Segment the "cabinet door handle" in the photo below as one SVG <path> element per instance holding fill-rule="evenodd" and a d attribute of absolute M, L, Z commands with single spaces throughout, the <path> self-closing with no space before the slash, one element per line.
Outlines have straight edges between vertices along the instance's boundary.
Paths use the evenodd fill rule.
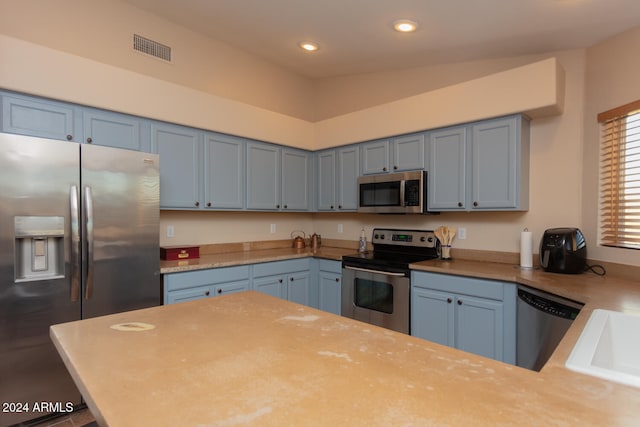
<path fill-rule="evenodd" d="M 220 294 L 223 292 L 221 288 L 219 288 L 218 290 L 217 288 L 217 293 Z"/>
<path fill-rule="evenodd" d="M 462 305 L 463 304 L 462 300 L 458 299 L 457 302 L 458 305 Z"/>
<path fill-rule="evenodd" d="M 210 291 L 206 291 L 205 294 L 205 296 L 209 296 L 210 295 Z"/>
<path fill-rule="evenodd" d="M 91 137 L 88 137 L 86 140 L 87 143 L 91 144 L 93 141 Z"/>
<path fill-rule="evenodd" d="M 477 207 L 478 206 L 478 202 L 474 201 L 473 204 L 474 207 Z"/>
<path fill-rule="evenodd" d="M 458 202 L 458 207 L 462 207 L 463 206 L 462 202 Z"/>
<path fill-rule="evenodd" d="M 211 207 L 212 205 L 211 201 L 210 203 L 209 201 L 207 204 L 207 207 Z"/>
<path fill-rule="evenodd" d="M 396 166 L 395 164 L 393 167 L 394 170 L 397 170 L 398 168 L 397 164 Z"/>
<path fill-rule="evenodd" d="M 66 139 L 69 141 L 70 141 L 74 138 L 73 137 L 71 134 L 67 134 L 69 135 L 66 135 Z"/>
<path fill-rule="evenodd" d="M 340 281 L 340 278 L 335 278 L 335 281 L 338 282 Z"/>
<path fill-rule="evenodd" d="M 283 279 L 279 279 L 279 283 L 283 283 Z"/>
<path fill-rule="evenodd" d="M 382 170 L 384 171 L 382 172 L 385 172 L 387 171 L 387 168 L 385 167 L 384 166 Z"/>
<path fill-rule="evenodd" d="M 448 304 L 452 303 L 452 298 L 447 298 L 447 303 L 450 303 Z"/>
<path fill-rule="evenodd" d="M 332 206 L 331 204 L 330 209 L 332 209 L 333 211 L 334 207 L 333 204 Z"/>
<path fill-rule="evenodd" d="M 293 282 L 294 280 L 293 276 L 292 278 L 291 276 L 290 281 Z"/>
<path fill-rule="evenodd" d="M 197 201 L 193 204 L 197 207 L 199 207 L 199 205 L 200 205 L 198 201 Z"/>

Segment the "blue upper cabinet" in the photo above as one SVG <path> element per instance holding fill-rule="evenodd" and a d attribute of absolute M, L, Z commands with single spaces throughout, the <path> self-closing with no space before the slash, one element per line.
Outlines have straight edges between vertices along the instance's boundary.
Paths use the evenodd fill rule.
<path fill-rule="evenodd" d="M 247 144 L 247 159 L 246 163 L 247 171 L 247 208 L 257 210 L 279 210 L 281 206 L 280 204 L 281 174 L 281 157 L 280 148 L 274 145 L 256 142 L 251 142 Z"/>
<path fill-rule="evenodd" d="M 428 144 L 429 148 L 428 207 L 434 211 L 467 210 L 527 210 L 529 205 L 529 123 L 528 118 L 518 115 L 429 132 Z"/>
<path fill-rule="evenodd" d="M 337 209 L 340 211 L 356 211 L 358 204 L 358 196 L 357 179 L 359 170 L 360 150 L 358 145 L 353 145 L 337 149 L 337 171 L 338 175 L 337 188 Z"/>
<path fill-rule="evenodd" d="M 361 171 L 363 175 L 384 173 L 389 172 L 390 168 L 389 166 L 390 162 L 389 155 L 389 140 L 385 139 L 386 140 L 381 140 L 364 143 L 360 145 L 361 159 Z"/>
<path fill-rule="evenodd" d="M 204 175 L 205 209 L 240 209 L 244 208 L 245 190 L 245 141 L 240 138 L 212 133 L 205 133 L 204 142 Z"/>
<path fill-rule="evenodd" d="M 333 149 L 320 152 L 317 155 L 317 207 L 319 211 L 335 211 L 337 205 L 336 201 L 337 179 L 336 169 L 337 165 L 336 156 L 336 150 Z"/>
<path fill-rule="evenodd" d="M 471 126 L 471 154 L 472 158 L 471 169 L 472 188 L 471 197 L 471 208 L 478 210 L 528 210 L 529 203 L 529 120 L 520 116 L 511 117 L 485 121 Z"/>
<path fill-rule="evenodd" d="M 359 174 L 359 168 L 360 152 L 358 144 L 340 148 L 325 150 L 318 153 L 317 158 L 317 209 L 320 211 L 353 211 L 357 210 L 357 178 Z"/>
<path fill-rule="evenodd" d="M 83 109 L 82 113 L 84 129 L 84 142 L 91 144 L 146 152 L 150 152 L 150 146 L 149 121 L 131 116 L 101 110 L 91 109 Z"/>
<path fill-rule="evenodd" d="M 428 192 L 428 206 L 430 210 L 438 211 L 443 210 L 466 210 L 466 178 L 467 128 L 463 126 L 448 128 L 428 133 L 429 159 Z"/>
<path fill-rule="evenodd" d="M 310 153 L 305 151 L 287 148 L 283 148 L 281 156 L 282 177 L 281 178 L 282 189 L 281 193 L 282 197 L 281 204 L 281 208 L 285 210 L 291 210 L 304 211 L 309 210 L 310 206 L 309 194 L 310 188 L 310 166 L 311 158 Z"/>
<path fill-rule="evenodd" d="M 259 141 L 246 141 L 241 138 L 58 101 L 0 90 L 0 131 L 10 133 L 158 153 L 161 158 L 161 207 L 165 209 L 186 209 L 290 211 L 357 211 L 357 179 L 359 175 L 389 173 L 413 170 L 428 170 L 428 209 L 432 211 L 477 211 L 527 210 L 529 205 L 529 120 L 525 116 L 515 115 L 333 148 L 316 153 Z"/>
<path fill-rule="evenodd" d="M 151 128 L 152 151 L 160 155 L 160 207 L 168 209 L 195 209 L 201 207 L 203 198 L 201 187 L 201 172 L 202 168 L 201 153 L 201 133 L 190 128 L 162 123 L 152 123 Z"/>
<path fill-rule="evenodd" d="M 399 171 L 418 170 L 425 169 L 425 143 L 424 132 L 419 134 L 407 135 L 399 137 L 393 138 L 391 142 L 391 171 Z"/>
<path fill-rule="evenodd" d="M 148 152 L 151 150 L 150 144 L 149 121 L 138 117 L 102 110 L 54 101 L 48 99 L 10 93 L 0 93 L 2 100 L 2 116 L 1 127 L 3 132 L 84 143 Z"/>
<path fill-rule="evenodd" d="M 247 145 L 247 160 L 246 164 L 247 170 L 247 208 L 254 210 L 272 210 L 305 211 L 310 210 L 310 172 L 311 154 L 307 151 L 282 147 L 270 144 L 250 141 Z"/>
<path fill-rule="evenodd" d="M 82 126 L 78 117 L 78 107 L 73 105 L 39 98 L 5 93 L 0 93 L 2 100 L 2 115 L 1 128 L 2 132 L 46 138 L 82 142 Z"/>
<path fill-rule="evenodd" d="M 406 135 L 395 137 L 390 140 L 386 139 L 368 142 L 361 144 L 362 175 L 425 169 L 425 148 L 424 133 L 418 133 L 416 134 Z"/>

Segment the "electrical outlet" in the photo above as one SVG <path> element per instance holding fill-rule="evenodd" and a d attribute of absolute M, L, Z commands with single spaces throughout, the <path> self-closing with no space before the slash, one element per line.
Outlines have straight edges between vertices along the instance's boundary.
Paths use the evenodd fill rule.
<path fill-rule="evenodd" d="M 275 234 L 276 232 L 276 224 L 270 224 L 270 232 L 271 234 Z"/>
<path fill-rule="evenodd" d="M 467 231 L 465 227 L 460 227 L 458 230 L 458 239 L 461 240 L 465 240 L 467 237 Z"/>
<path fill-rule="evenodd" d="M 342 234 L 343 232 L 343 224 L 338 224 L 338 233 Z"/>
<path fill-rule="evenodd" d="M 174 237 L 174 226 L 172 225 L 168 225 L 166 228 L 166 235 L 169 239 L 170 238 Z"/>

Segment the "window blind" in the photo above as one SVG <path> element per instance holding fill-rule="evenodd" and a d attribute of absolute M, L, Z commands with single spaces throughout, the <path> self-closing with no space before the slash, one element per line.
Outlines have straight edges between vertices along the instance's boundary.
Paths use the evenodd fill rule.
<path fill-rule="evenodd" d="M 640 249 L 640 101 L 638 101 L 600 114 L 598 117 L 602 130 L 600 184 L 600 231 L 601 245 L 627 248 Z"/>

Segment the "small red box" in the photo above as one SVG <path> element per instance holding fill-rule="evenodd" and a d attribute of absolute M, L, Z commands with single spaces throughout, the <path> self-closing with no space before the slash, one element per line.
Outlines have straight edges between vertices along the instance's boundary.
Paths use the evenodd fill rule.
<path fill-rule="evenodd" d="M 183 260 L 190 259 L 199 258 L 199 247 L 160 247 L 160 256 L 161 260 Z"/>

